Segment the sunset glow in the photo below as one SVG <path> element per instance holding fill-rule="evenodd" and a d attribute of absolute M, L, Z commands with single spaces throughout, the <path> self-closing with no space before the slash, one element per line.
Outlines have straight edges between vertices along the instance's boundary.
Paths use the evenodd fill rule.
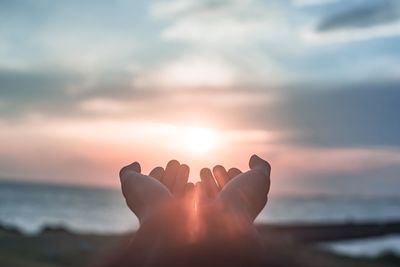
<path fill-rule="evenodd" d="M 399 21 L 392 16 L 400 7 L 400 1 L 392 0 L 339 1 L 323 0 L 257 1 L 83 1 L 28 1 L 23 5 L 18 1 L 2 1 L 0 7 L 0 64 L 0 179 L 119 187 L 118 173 L 121 167 L 133 161 L 141 162 L 143 173 L 148 173 L 156 166 L 165 166 L 171 158 L 190 166 L 190 182 L 199 181 L 199 170 L 217 165 L 248 170 L 248 158 L 254 153 L 270 161 L 275 176 L 272 193 L 341 193 L 351 191 L 372 193 L 397 193 L 400 169 L 400 129 L 398 121 L 400 106 L 395 100 L 400 98 L 400 54 L 396 45 L 400 34 Z"/>
<path fill-rule="evenodd" d="M 209 129 L 201 128 L 189 128 L 191 129 L 187 129 L 184 133 L 184 145 L 187 150 L 196 154 L 203 154 L 215 148 L 218 141 L 217 134 L 213 131 Z"/>

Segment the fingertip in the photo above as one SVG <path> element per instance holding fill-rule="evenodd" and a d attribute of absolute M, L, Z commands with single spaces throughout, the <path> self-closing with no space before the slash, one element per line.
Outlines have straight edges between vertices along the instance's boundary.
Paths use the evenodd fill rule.
<path fill-rule="evenodd" d="M 184 170 L 185 173 L 189 173 L 190 171 L 190 167 L 186 164 L 182 164 L 180 167 L 181 170 Z"/>
<path fill-rule="evenodd" d="M 256 164 L 260 158 L 260 157 L 255 154 L 253 154 L 250 158 L 249 162 L 249 166 L 252 167 L 252 165 Z"/>
<path fill-rule="evenodd" d="M 165 172 L 163 180 L 164 185 L 172 192 L 175 184 L 176 182 L 176 177 L 178 174 L 180 167 L 180 163 L 176 160 L 170 160 L 167 164 L 166 169 L 165 167 Z"/>
<path fill-rule="evenodd" d="M 155 168 L 150 172 L 149 176 L 150 176 L 160 181 L 162 181 L 162 180 L 164 176 L 165 171 L 163 167 L 159 166 Z"/>
<path fill-rule="evenodd" d="M 208 168 L 202 168 L 200 172 L 200 176 L 203 177 L 205 177 L 211 175 L 211 170 Z"/>
<path fill-rule="evenodd" d="M 141 167 L 139 163 L 139 162 L 136 161 L 122 168 L 119 173 L 121 183 L 123 183 L 126 179 L 127 177 L 126 172 L 128 171 L 132 171 L 137 173 L 141 173 Z"/>
<path fill-rule="evenodd" d="M 259 169 L 263 171 L 264 173 L 269 175 L 270 171 L 271 171 L 271 167 L 269 163 L 263 159 L 258 156 L 254 154 L 255 155 L 252 155 L 250 159 L 249 164 L 250 169 L 258 168 Z"/>
<path fill-rule="evenodd" d="M 219 187 L 219 189 L 222 189 L 229 180 L 229 176 L 225 168 L 221 165 L 215 165 L 213 169 L 213 174 L 217 183 Z"/>
<path fill-rule="evenodd" d="M 167 163 L 167 167 L 175 167 L 180 165 L 179 161 L 178 161 L 174 159 L 172 160 L 171 160 Z"/>
<path fill-rule="evenodd" d="M 160 166 L 158 166 L 154 168 L 151 172 L 156 172 L 157 173 L 164 172 L 164 168 Z"/>
<path fill-rule="evenodd" d="M 129 166 L 130 169 L 138 173 L 141 173 L 141 167 L 139 163 L 139 162 L 136 161 L 134 162 L 130 165 Z"/>
<path fill-rule="evenodd" d="M 213 172 L 215 172 L 221 170 L 225 170 L 225 168 L 221 165 L 217 165 L 213 167 Z"/>
<path fill-rule="evenodd" d="M 242 171 L 237 168 L 230 168 L 228 171 L 228 175 L 230 179 L 232 179 L 242 173 Z"/>
<path fill-rule="evenodd" d="M 179 194 L 183 193 L 185 186 L 187 183 L 189 176 L 189 171 L 190 171 L 188 166 L 184 164 L 183 164 L 181 165 L 180 165 L 178 170 L 174 186 L 174 189 L 175 193 Z"/>

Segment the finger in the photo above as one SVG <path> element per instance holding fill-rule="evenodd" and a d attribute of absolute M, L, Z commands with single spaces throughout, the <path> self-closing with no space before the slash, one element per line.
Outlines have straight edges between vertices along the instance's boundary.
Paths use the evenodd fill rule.
<path fill-rule="evenodd" d="M 212 174 L 209 168 L 203 168 L 200 172 L 200 177 L 203 184 L 203 188 L 204 188 L 206 192 L 209 197 L 214 198 L 218 193 L 218 187 Z"/>
<path fill-rule="evenodd" d="M 250 159 L 249 164 L 250 169 L 256 169 L 260 170 L 263 174 L 269 176 L 271 171 L 271 167 L 269 163 L 258 156 L 256 155 L 252 155 Z"/>
<path fill-rule="evenodd" d="M 139 163 L 137 162 L 133 162 L 133 163 L 122 168 L 119 173 L 121 183 L 122 183 L 128 178 L 129 174 L 134 173 L 141 173 L 141 167 Z"/>
<path fill-rule="evenodd" d="M 160 204 L 165 202 L 172 197 L 167 188 L 158 181 L 140 173 L 140 164 L 136 162 L 121 169 L 120 173 L 121 179 L 121 186 L 122 192 L 128 206 L 138 217 L 141 223 L 145 216 L 158 208 Z"/>
<path fill-rule="evenodd" d="M 163 181 L 162 181 L 167 188 L 172 192 L 173 187 L 175 183 L 176 176 L 177 176 L 180 164 L 179 162 L 175 160 L 170 160 L 172 161 L 169 161 L 166 167 L 164 176 Z"/>
<path fill-rule="evenodd" d="M 195 187 L 194 183 L 190 182 L 186 184 L 185 187 L 185 194 L 189 194 L 193 193 L 194 187 Z"/>
<path fill-rule="evenodd" d="M 229 181 L 229 177 L 228 173 L 223 166 L 219 165 L 218 165 L 213 168 L 213 173 L 217 183 L 218 183 L 219 189 L 222 189 L 227 182 Z"/>
<path fill-rule="evenodd" d="M 185 198 L 190 199 L 194 198 L 193 197 L 194 192 L 195 188 L 195 185 L 194 184 L 190 182 L 185 185 L 185 193 L 184 191 Z"/>
<path fill-rule="evenodd" d="M 198 203 L 205 203 L 208 198 L 207 193 L 205 189 L 204 184 L 202 181 L 195 183 L 194 193 L 195 197 L 195 201 Z"/>
<path fill-rule="evenodd" d="M 224 203 L 226 206 L 239 213 L 243 211 L 248 214 L 252 222 L 263 209 L 267 202 L 270 185 L 270 172 L 271 168 L 269 163 L 255 155 L 253 155 L 249 161 L 250 170 L 238 176 L 227 184 L 221 192 L 219 196 L 220 201 Z"/>
<path fill-rule="evenodd" d="M 150 172 L 149 176 L 150 176 L 160 181 L 160 183 L 163 179 L 165 171 L 164 170 L 162 167 L 157 167 L 155 168 Z"/>
<path fill-rule="evenodd" d="M 229 180 L 230 179 L 232 179 L 242 173 L 239 169 L 235 168 L 230 168 L 228 171 Z"/>
<path fill-rule="evenodd" d="M 183 164 L 179 167 L 172 193 L 177 197 L 182 197 L 184 194 L 185 188 L 185 184 L 186 186 L 189 176 L 189 174 L 190 170 L 188 166 L 184 164 Z"/>

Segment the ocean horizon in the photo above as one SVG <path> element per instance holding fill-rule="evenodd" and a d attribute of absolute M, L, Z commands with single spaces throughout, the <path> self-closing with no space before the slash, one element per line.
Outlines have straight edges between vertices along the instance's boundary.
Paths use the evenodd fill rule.
<path fill-rule="evenodd" d="M 35 234 L 45 226 L 64 227 L 77 233 L 120 233 L 137 229 L 138 222 L 135 216 L 127 207 L 120 191 L 116 188 L 105 188 L 81 186 L 62 185 L 13 181 L 0 181 L 0 224 L 15 227 L 27 234 Z M 285 224 L 308 223 L 335 223 L 382 222 L 400 220 L 400 196 L 368 195 L 334 195 L 318 194 L 308 195 L 304 194 L 298 195 L 286 195 L 271 195 L 267 205 L 257 219 L 257 223 L 278 223 Z"/>

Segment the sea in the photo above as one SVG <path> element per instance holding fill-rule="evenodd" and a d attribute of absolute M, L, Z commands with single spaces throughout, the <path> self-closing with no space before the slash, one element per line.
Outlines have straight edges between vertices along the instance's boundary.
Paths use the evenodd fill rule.
<path fill-rule="evenodd" d="M 0 224 L 15 227 L 27 234 L 37 234 L 44 226 L 63 227 L 79 233 L 121 233 L 137 229 L 138 223 L 136 218 L 127 207 L 121 193 L 118 189 L 84 187 L 0 181 Z M 368 222 L 385 222 L 395 220 L 400 220 L 400 196 L 390 196 L 308 195 L 279 195 L 270 197 L 266 207 L 258 217 L 257 222 L 289 224 L 301 223 Z M 330 243 L 324 246 L 337 252 L 346 254 L 372 256 L 378 255 L 380 252 L 390 250 L 400 254 L 400 235 L 391 235 L 391 236 L 352 241 Z"/>

